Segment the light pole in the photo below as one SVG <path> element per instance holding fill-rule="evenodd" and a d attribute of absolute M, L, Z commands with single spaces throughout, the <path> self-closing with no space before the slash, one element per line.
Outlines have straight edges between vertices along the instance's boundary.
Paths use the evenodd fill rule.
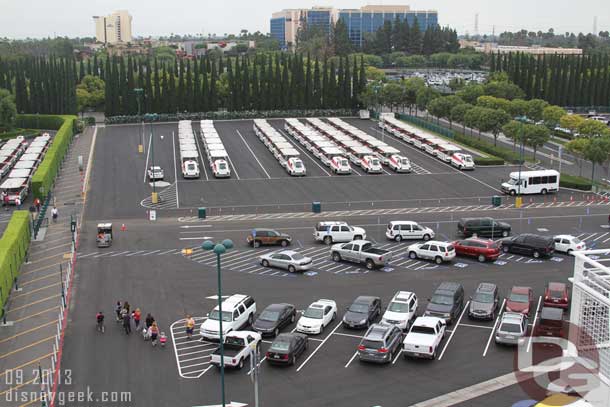
<path fill-rule="evenodd" d="M 524 159 L 524 138 L 525 134 L 524 129 L 524 123 L 528 121 L 526 115 L 515 118 L 521 123 L 520 130 L 520 150 L 519 169 L 518 192 L 518 196 L 521 196 L 521 187 L 522 181 L 521 179 L 522 167 Z"/>
<path fill-rule="evenodd" d="M 218 311 L 219 330 L 220 352 L 221 387 L 221 393 L 222 407 L 226 406 L 225 394 L 224 369 L 224 344 L 223 331 L 222 298 L 221 269 L 221 255 L 234 246 L 233 242 L 229 239 L 225 239 L 220 243 L 215 243 L 209 240 L 204 241 L 201 247 L 204 250 L 212 251 L 216 254 L 217 264 L 217 277 L 218 299 Z"/>
<path fill-rule="evenodd" d="M 135 87 L 134 92 L 136 94 L 136 98 L 138 107 L 138 117 L 141 123 L 141 140 L 139 146 L 138 144 L 138 149 L 139 153 L 143 153 L 144 149 L 144 132 L 143 123 L 141 115 L 141 98 L 143 94 L 144 90 L 141 88 L 136 88 Z"/>
<path fill-rule="evenodd" d="M 144 118 L 150 122 L 150 131 L 151 135 L 150 140 L 151 164 L 152 167 L 155 168 L 154 149 L 154 138 L 153 121 L 157 120 L 158 114 L 145 114 Z M 152 191 L 151 202 L 154 204 L 158 203 L 158 196 L 156 190 L 156 177 L 152 179 L 153 193 Z M 153 168 L 153 175 L 155 175 L 154 170 Z"/>

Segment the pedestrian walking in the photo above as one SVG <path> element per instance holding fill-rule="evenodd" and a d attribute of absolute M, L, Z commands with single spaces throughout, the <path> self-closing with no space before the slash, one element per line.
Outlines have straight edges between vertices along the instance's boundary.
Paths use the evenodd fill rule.
<path fill-rule="evenodd" d="M 123 316 L 123 326 L 127 335 L 129 335 L 131 332 L 131 315 L 128 313 L 130 312 L 125 312 Z"/>
<path fill-rule="evenodd" d="M 5 211 L 8 211 L 9 209 L 10 200 L 8 192 L 5 192 L 3 200 L 4 208 L 5 206 Z"/>
<path fill-rule="evenodd" d="M 128 314 L 130 311 L 130 305 L 126 300 L 123 304 L 123 309 L 125 309 Z"/>
<path fill-rule="evenodd" d="M 36 208 L 36 212 L 40 212 L 41 206 L 41 202 L 39 198 L 36 198 L 34 201 L 34 205 Z"/>
<path fill-rule="evenodd" d="M 0 203 L 1 201 L 3 208 L 5 205 L 5 198 L 7 195 L 5 191 L 1 191 L 0 194 Z"/>
<path fill-rule="evenodd" d="M 120 322 L 122 318 L 121 313 L 123 307 L 120 301 L 117 301 L 116 306 L 115 304 L 116 321 L 119 322 Z"/>
<path fill-rule="evenodd" d="M 151 340 L 152 346 L 156 346 L 157 339 L 159 334 L 159 329 L 156 322 L 153 322 L 150 329 Z"/>
<path fill-rule="evenodd" d="M 155 321 L 154 317 L 149 313 L 148 313 L 145 320 L 146 328 L 147 329 L 149 329 Z"/>
<path fill-rule="evenodd" d="M 58 211 L 55 205 L 52 210 L 52 219 L 55 224 L 57 221 L 58 215 Z"/>
<path fill-rule="evenodd" d="M 195 322 L 191 315 L 187 315 L 186 318 L 185 325 L 187 337 L 187 340 L 191 340 L 193 334 Z"/>
<path fill-rule="evenodd" d="M 136 308 L 132 315 L 134 322 L 136 330 L 138 329 L 140 324 L 141 318 L 141 310 L 138 308 Z"/>
<path fill-rule="evenodd" d="M 19 196 L 18 195 L 15 199 L 15 204 L 18 210 L 22 209 L 21 208 L 21 200 Z"/>

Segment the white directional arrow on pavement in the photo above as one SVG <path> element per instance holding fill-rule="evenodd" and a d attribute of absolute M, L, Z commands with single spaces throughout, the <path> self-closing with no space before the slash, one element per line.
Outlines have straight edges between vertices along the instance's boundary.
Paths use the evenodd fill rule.
<path fill-rule="evenodd" d="M 232 401 L 230 402 L 225 404 L 226 407 L 246 407 L 247 405 L 248 404 L 238 402 L 234 402 Z M 195 407 L 222 407 L 222 404 L 216 404 L 218 405 L 214 405 L 196 406 L 192 406 Z"/>

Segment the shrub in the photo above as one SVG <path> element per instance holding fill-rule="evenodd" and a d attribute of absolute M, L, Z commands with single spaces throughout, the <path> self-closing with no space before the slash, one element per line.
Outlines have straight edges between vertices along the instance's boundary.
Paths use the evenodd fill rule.
<path fill-rule="evenodd" d="M 29 214 L 27 211 L 14 211 L 12 216 L 0 240 L 0 305 L 3 305 L 6 301 L 14 280 L 18 274 L 22 263 L 28 249 L 31 235 L 30 227 Z"/>
<path fill-rule="evenodd" d="M 519 163 L 520 159 L 519 154 L 511 150 L 511 149 L 499 146 L 495 146 L 491 143 L 484 140 L 479 140 L 469 136 L 459 133 L 455 133 L 455 140 L 460 143 L 474 148 L 481 151 L 501 158 L 511 163 Z"/>
<path fill-rule="evenodd" d="M 490 156 L 491 157 L 475 157 L 474 159 L 474 163 L 478 166 L 504 165 L 504 161 L 502 158 Z"/>
<path fill-rule="evenodd" d="M 587 179 L 582 177 L 574 176 L 562 173 L 560 177 L 560 187 L 575 189 L 585 191 L 589 191 L 592 189 L 592 185 L 591 181 Z"/>

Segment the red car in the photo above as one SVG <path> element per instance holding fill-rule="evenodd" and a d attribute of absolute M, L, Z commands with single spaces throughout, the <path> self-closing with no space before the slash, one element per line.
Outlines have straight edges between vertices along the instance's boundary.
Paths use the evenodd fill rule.
<path fill-rule="evenodd" d="M 475 257 L 481 262 L 490 261 L 494 261 L 501 255 L 501 248 L 499 244 L 491 240 L 476 238 L 469 238 L 471 239 L 459 240 L 452 243 L 455 249 L 457 255 Z"/>
<path fill-rule="evenodd" d="M 568 309 L 570 300 L 569 293 L 566 283 L 550 282 L 546 286 L 544 298 L 544 307 L 553 307 L 565 309 Z"/>
<path fill-rule="evenodd" d="M 506 302 L 506 311 L 510 312 L 521 313 L 528 316 L 533 307 L 534 300 L 533 297 L 533 291 L 530 287 L 514 286 L 511 290 L 510 294 Z"/>

